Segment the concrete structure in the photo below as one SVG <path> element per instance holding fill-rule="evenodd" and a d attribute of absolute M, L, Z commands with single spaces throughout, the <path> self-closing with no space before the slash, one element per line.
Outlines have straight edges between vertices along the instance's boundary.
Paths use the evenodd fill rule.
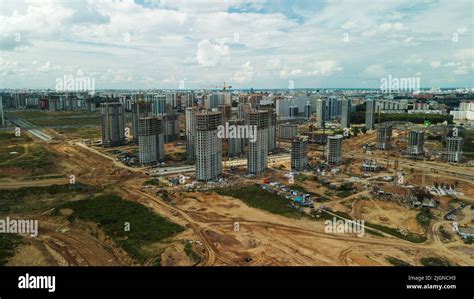
<path fill-rule="evenodd" d="M 327 162 L 330 164 L 334 164 L 339 165 L 342 161 L 342 152 L 343 136 L 339 134 L 340 135 L 328 136 L 327 139 Z"/>
<path fill-rule="evenodd" d="M 159 162 L 163 162 L 165 157 L 164 146 L 163 122 L 162 118 L 154 117 L 147 117 L 138 119 L 138 134 L 139 152 L 139 156 L 140 164 L 144 165 L 155 164 Z"/>
<path fill-rule="evenodd" d="M 102 145 L 105 147 L 110 147 L 124 145 L 125 143 L 125 117 L 124 108 L 122 104 L 115 102 L 110 103 L 102 103 L 101 106 L 102 130 Z"/>
<path fill-rule="evenodd" d="M 139 119 L 142 118 L 151 116 L 152 110 L 152 103 L 143 101 L 139 101 L 137 102 L 132 103 L 132 122 L 133 138 L 133 142 L 138 143 L 139 127 Z"/>
<path fill-rule="evenodd" d="M 256 125 L 256 142 L 249 142 L 248 147 L 248 170 L 249 174 L 254 174 L 254 175 L 263 173 L 267 167 L 268 161 L 268 147 L 269 125 L 270 122 L 269 117 L 269 112 L 265 110 L 260 110 L 249 113 L 249 125 Z"/>
<path fill-rule="evenodd" d="M 316 124 L 318 128 L 323 128 L 325 127 L 326 113 L 326 103 L 324 99 L 318 99 L 316 103 L 317 122 Z"/>
<path fill-rule="evenodd" d="M 310 119 L 311 117 L 312 112 L 311 110 L 312 108 L 310 103 L 308 100 L 308 102 L 305 106 L 304 113 L 304 117 Z"/>
<path fill-rule="evenodd" d="M 277 122 L 277 115 L 275 110 L 271 109 L 269 109 L 269 131 L 268 146 L 268 150 L 269 152 L 273 152 L 276 150 L 277 146 L 276 130 Z"/>
<path fill-rule="evenodd" d="M 424 131 L 413 130 L 408 133 L 407 149 L 407 153 L 410 155 L 422 155 L 424 151 Z"/>
<path fill-rule="evenodd" d="M 463 138 L 461 137 L 447 137 L 446 140 L 446 159 L 448 162 L 455 163 L 459 163 L 462 159 L 463 142 Z"/>
<path fill-rule="evenodd" d="M 284 123 L 286 124 L 280 124 L 279 127 L 279 138 L 286 139 L 291 139 L 297 136 L 298 133 L 296 124 Z"/>
<path fill-rule="evenodd" d="M 227 155 L 231 157 L 236 157 L 241 156 L 244 154 L 246 142 L 246 138 L 227 138 Z M 244 125 L 244 120 L 242 119 L 237 119 L 235 120 L 228 120 L 229 126 L 240 126 Z"/>
<path fill-rule="evenodd" d="M 188 107 L 185 111 L 185 124 L 186 144 L 187 160 L 190 161 L 194 161 L 195 159 L 195 147 L 196 125 L 196 113 L 198 112 L 198 108 L 196 107 Z"/>
<path fill-rule="evenodd" d="M 243 119 L 245 123 L 248 123 L 249 118 L 249 114 L 251 111 L 251 104 L 249 103 L 239 103 L 238 106 L 238 111 L 237 115 L 238 119 Z"/>
<path fill-rule="evenodd" d="M 351 100 L 344 99 L 342 101 L 341 123 L 341 127 L 344 128 L 350 128 L 351 124 L 351 113 L 352 107 Z"/>
<path fill-rule="evenodd" d="M 392 129 L 392 125 L 382 124 L 378 126 L 377 127 L 376 148 L 382 150 L 387 150 L 391 148 Z"/>
<path fill-rule="evenodd" d="M 305 169 L 308 164 L 308 137 L 306 136 L 298 136 L 292 140 L 291 157 L 291 167 L 292 171 L 301 171 Z"/>
<path fill-rule="evenodd" d="M 152 104 L 152 114 L 155 116 L 162 116 L 166 114 L 166 95 L 162 94 L 147 94 L 146 97 L 147 101 L 151 102 Z"/>
<path fill-rule="evenodd" d="M 164 131 L 165 141 L 166 143 L 174 141 L 179 140 L 180 134 L 179 122 L 177 114 L 172 113 L 164 116 L 163 115 L 164 125 Z"/>
<path fill-rule="evenodd" d="M 378 170 L 378 168 L 376 160 L 370 159 L 365 159 L 363 162 L 362 166 L 362 170 L 365 172 L 374 172 Z"/>
<path fill-rule="evenodd" d="M 202 112 L 196 113 L 196 139 L 195 143 L 196 163 L 196 179 L 199 181 L 209 181 L 216 180 L 222 172 L 222 139 L 218 138 L 218 126 L 222 124 L 222 113 L 218 112 L 212 112 L 204 111 Z"/>
<path fill-rule="evenodd" d="M 365 125 L 367 130 L 371 130 L 374 129 L 375 123 L 375 117 L 376 105 L 376 101 L 374 100 L 367 100 L 366 103 L 366 112 Z"/>
<path fill-rule="evenodd" d="M 299 115 L 299 111 L 298 106 L 290 106 L 289 109 L 289 117 L 297 117 Z"/>

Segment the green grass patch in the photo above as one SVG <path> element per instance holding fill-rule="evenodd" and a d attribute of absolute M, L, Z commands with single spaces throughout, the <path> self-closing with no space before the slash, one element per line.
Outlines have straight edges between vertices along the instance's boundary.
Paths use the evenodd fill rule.
<path fill-rule="evenodd" d="M 446 260 L 441 258 L 433 257 L 424 257 L 420 259 L 420 263 L 424 266 L 451 266 L 451 264 Z"/>
<path fill-rule="evenodd" d="M 81 138 L 86 139 L 101 138 L 101 127 L 99 126 L 87 126 L 83 127 L 77 127 L 61 128 L 57 128 L 54 130 L 60 134 L 64 134 L 69 138 Z"/>
<path fill-rule="evenodd" d="M 95 187 L 78 183 L 74 184 L 55 185 L 38 187 L 28 187 L 16 189 L 2 190 L 0 192 L 0 214 L 8 212 L 15 213 L 23 213 L 41 211 L 52 208 L 78 195 L 78 194 L 91 193 L 91 194 L 97 191 Z"/>
<path fill-rule="evenodd" d="M 66 203 L 56 208 L 55 214 L 57 215 L 60 209 L 70 208 L 75 212 L 67 218 L 71 221 L 78 219 L 95 222 L 121 247 L 130 254 L 133 258 L 142 263 L 151 258 L 156 259 L 156 257 L 151 257 L 145 247 L 161 241 L 178 233 L 184 230 L 182 227 L 165 219 L 146 207 L 137 203 L 125 200 L 113 194 L 107 194 L 88 199 Z M 130 230 L 126 232 L 126 223 L 130 223 Z"/>
<path fill-rule="evenodd" d="M 198 264 L 201 260 L 201 258 L 192 248 L 192 244 L 188 242 L 186 242 L 184 248 L 184 250 L 188 257 L 195 263 L 194 265 Z"/>
<path fill-rule="evenodd" d="M 414 243 L 422 243 L 426 241 L 427 239 L 425 235 L 415 234 L 416 233 L 407 232 L 407 235 L 402 234 L 398 229 L 393 228 L 377 224 L 376 224 L 365 222 L 365 225 L 396 237 Z"/>
<path fill-rule="evenodd" d="M 270 212 L 292 218 L 299 218 L 302 214 L 290 205 L 290 200 L 276 194 L 263 190 L 256 185 L 252 185 L 248 186 L 243 186 L 238 188 L 234 187 L 230 188 L 221 188 L 213 190 L 219 194 L 236 198 L 241 200 L 249 206 Z"/>
<path fill-rule="evenodd" d="M 422 208 L 422 210 L 418 213 L 416 217 L 417 221 L 420 225 L 422 227 L 426 230 L 428 227 L 433 216 L 429 208 Z"/>
<path fill-rule="evenodd" d="M 402 266 L 407 267 L 405 266 L 410 266 L 412 265 L 402 260 L 398 259 L 394 257 L 386 257 L 385 259 L 391 264 L 395 266 Z"/>
<path fill-rule="evenodd" d="M 0 234 L 0 266 L 4 266 L 8 261 L 14 254 L 16 248 L 20 243 L 21 245 L 21 238 L 19 235 L 13 234 Z"/>

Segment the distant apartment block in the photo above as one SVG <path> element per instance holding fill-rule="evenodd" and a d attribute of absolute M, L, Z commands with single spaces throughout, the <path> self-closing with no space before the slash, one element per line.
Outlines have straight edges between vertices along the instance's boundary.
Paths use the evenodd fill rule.
<path fill-rule="evenodd" d="M 195 159 L 195 146 L 196 124 L 196 115 L 198 111 L 198 107 L 188 107 L 185 111 L 185 125 L 186 143 L 186 147 L 187 157 L 188 161 L 194 161 Z"/>
<path fill-rule="evenodd" d="M 376 101 L 374 100 L 367 100 L 366 103 L 366 111 L 365 126 L 367 130 L 371 130 L 374 129 L 375 123 L 375 117 L 376 105 Z"/>
<path fill-rule="evenodd" d="M 291 169 L 295 171 L 301 171 L 305 169 L 307 167 L 308 163 L 308 137 L 306 136 L 297 136 L 299 137 L 295 137 L 292 141 L 291 156 Z"/>
<path fill-rule="evenodd" d="M 218 136 L 218 126 L 222 124 L 222 113 L 218 112 L 212 112 L 204 111 L 196 114 L 196 139 L 195 143 L 196 163 L 196 179 L 199 181 L 209 181 L 216 180 L 222 172 L 222 140 Z"/>
<path fill-rule="evenodd" d="M 424 152 L 424 138 L 425 134 L 424 131 L 418 130 L 411 130 L 408 134 L 407 149 L 407 153 L 410 155 L 414 155 L 414 156 L 418 155 L 422 155 Z"/>
<path fill-rule="evenodd" d="M 151 116 L 152 110 L 152 103 L 143 101 L 140 101 L 132 103 L 132 122 L 133 138 L 133 142 L 138 144 L 139 128 L 139 119 L 142 118 L 146 117 Z"/>
<path fill-rule="evenodd" d="M 461 137 L 447 137 L 446 140 L 446 160 L 449 162 L 453 163 L 457 163 L 461 162 L 462 158 L 463 150 L 463 138 Z"/>
<path fill-rule="evenodd" d="M 328 136 L 327 139 L 327 161 L 329 164 L 333 164 L 337 165 L 341 163 L 342 161 L 342 154 L 343 136 L 339 134 L 340 135 Z"/>
<path fill-rule="evenodd" d="M 341 127 L 344 128 L 350 128 L 351 124 L 351 111 L 352 109 L 351 100 L 345 99 L 343 100 L 342 101 L 341 123 Z"/>
<path fill-rule="evenodd" d="M 257 129 L 256 132 L 256 142 L 248 142 L 248 162 L 247 160 L 248 170 L 249 174 L 260 174 L 266 171 L 268 160 L 268 149 L 269 127 L 270 120 L 269 117 L 269 112 L 265 110 L 258 110 L 250 113 L 249 118 L 249 125 L 255 125 Z"/>
<path fill-rule="evenodd" d="M 102 130 L 102 145 L 105 147 L 111 147 L 123 145 L 125 144 L 125 117 L 124 108 L 122 104 L 114 102 L 109 103 L 102 103 L 101 106 Z"/>
<path fill-rule="evenodd" d="M 297 136 L 298 132 L 297 130 L 297 126 L 298 125 L 289 123 L 279 124 L 279 137 L 283 139 L 291 139 Z"/>
<path fill-rule="evenodd" d="M 376 142 L 376 148 L 380 150 L 387 150 L 391 148 L 392 128 L 392 126 L 387 124 L 380 124 L 376 129 L 376 135 L 377 133 Z"/>
<path fill-rule="evenodd" d="M 247 142 L 246 138 L 228 138 L 227 141 L 227 155 L 231 157 L 238 157 L 243 155 L 245 150 L 246 140 Z M 235 120 L 228 120 L 229 126 L 240 126 L 244 125 L 244 120 L 242 119 L 237 119 Z"/>
<path fill-rule="evenodd" d="M 317 123 L 316 124 L 318 128 L 323 128 L 325 127 L 326 113 L 326 103 L 324 99 L 318 99 L 316 103 L 316 107 L 317 119 L 316 118 Z"/>
<path fill-rule="evenodd" d="M 165 157 L 164 146 L 163 121 L 162 118 L 154 117 L 146 117 L 138 119 L 138 132 L 139 154 L 139 160 L 142 165 L 155 164 L 161 162 L 163 162 Z"/>
<path fill-rule="evenodd" d="M 268 147 L 268 151 L 271 152 L 275 151 L 277 147 L 277 142 L 276 144 L 277 138 L 276 139 L 277 116 L 276 111 L 272 109 L 269 110 L 269 130 Z"/>

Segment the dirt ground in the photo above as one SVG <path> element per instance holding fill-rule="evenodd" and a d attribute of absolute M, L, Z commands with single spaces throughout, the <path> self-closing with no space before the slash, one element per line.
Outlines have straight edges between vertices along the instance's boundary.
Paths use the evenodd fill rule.
<path fill-rule="evenodd" d="M 202 257 L 200 265 L 206 266 L 219 265 L 289 265 L 293 266 L 344 265 L 389 265 L 386 256 L 395 257 L 415 265 L 419 265 L 419 258 L 429 256 L 437 256 L 445 258 L 454 264 L 465 265 L 474 265 L 474 251 L 470 245 L 464 245 L 459 239 L 446 245 L 437 239 L 439 226 L 434 225 L 428 234 L 428 241 L 421 244 L 412 243 L 393 237 L 380 237 L 368 234 L 358 237 L 353 234 L 326 234 L 324 222 L 307 218 L 297 219 L 288 218 L 250 207 L 239 200 L 213 193 L 209 195 L 200 192 L 188 193 L 174 193 L 175 203 L 165 202 L 150 191 L 142 192 L 142 183 L 149 178 L 140 172 L 123 167 L 100 154 L 71 142 L 48 143 L 49 149 L 57 154 L 64 174 L 75 174 L 78 182 L 106 187 L 113 190 L 127 199 L 139 202 L 166 218 L 187 228 L 184 232 L 175 237 L 171 243 L 162 248 L 150 248 L 150 250 L 162 250 L 161 263 L 165 265 L 187 265 L 191 262 L 184 251 L 183 244 L 186 240 L 196 241 L 192 249 Z M 100 232 L 87 224 L 83 224 L 78 227 L 53 222 L 49 219 L 42 221 L 40 237 L 32 240 L 20 248 L 9 264 L 16 265 L 34 263 L 48 265 L 129 265 L 135 264 L 127 255 Z M 415 230 L 414 224 L 401 215 L 389 215 L 381 210 L 398 212 L 397 208 L 389 204 L 377 203 L 380 208 L 370 202 L 360 207 L 360 213 L 371 219 L 385 217 L 394 223 L 405 223 Z M 239 231 L 234 230 L 235 222 L 239 222 Z M 337 203 L 342 208 L 349 209 L 342 204 Z"/>

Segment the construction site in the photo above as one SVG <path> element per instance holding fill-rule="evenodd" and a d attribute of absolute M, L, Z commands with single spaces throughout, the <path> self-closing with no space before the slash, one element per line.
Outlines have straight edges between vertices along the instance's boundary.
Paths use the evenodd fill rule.
<path fill-rule="evenodd" d="M 408 128 L 393 126 L 390 141 L 385 137 L 377 139 L 377 130 L 353 136 L 341 136 L 342 151 L 340 161 L 329 164 L 326 145 L 308 144 L 308 168 L 293 173 L 290 155 L 291 143 L 280 138 L 277 153 L 269 156 L 266 172 L 247 175 L 245 159 L 225 158 L 221 178 L 213 182 L 197 182 L 194 165 L 184 161 L 185 145 L 178 142 L 166 144 L 167 162 L 159 167 L 141 166 L 123 158 L 125 153 L 137 153 L 137 146 L 128 144 L 112 148 L 101 147 L 97 138 L 71 138 L 52 129 L 41 129 L 50 138 L 46 141 L 24 130 L 20 140 L 11 133 L 2 133 L 4 145 L 0 188 L 9 191 L 3 196 L 19 197 L 13 192 L 22 190 L 20 205 L 32 208 L 20 209 L 9 203 L 3 209 L 12 217 L 34 218 L 40 221 L 40 233 L 37 239 L 22 235 L 20 243 L 8 259 L 6 265 L 138 265 L 203 266 L 238 265 L 259 266 L 268 265 L 315 266 L 358 265 L 365 266 L 388 265 L 423 265 L 426 258 L 444 261 L 450 265 L 474 266 L 474 251 L 467 238 L 453 230 L 454 219 L 461 227 L 472 226 L 474 197 L 474 169 L 467 164 L 448 164 L 435 152 L 444 150 L 439 141 L 426 141 L 424 147 L 430 150 L 422 158 L 406 156 Z M 101 195 L 113 194 L 123 200 L 144 206 L 160 217 L 159 222 L 171 232 L 149 242 L 125 243 L 111 233 L 99 218 L 82 218 L 78 211 L 81 200 Z M 327 234 L 323 220 L 334 218 L 348 220 L 364 220 L 367 234 L 362 239 L 353 234 Z M 73 192 L 51 192 L 32 196 L 24 189 L 73 185 L 83 186 Z M 38 160 L 38 165 L 27 169 L 14 162 Z M 120 220 L 131 225 L 132 232 L 136 218 Z"/>

